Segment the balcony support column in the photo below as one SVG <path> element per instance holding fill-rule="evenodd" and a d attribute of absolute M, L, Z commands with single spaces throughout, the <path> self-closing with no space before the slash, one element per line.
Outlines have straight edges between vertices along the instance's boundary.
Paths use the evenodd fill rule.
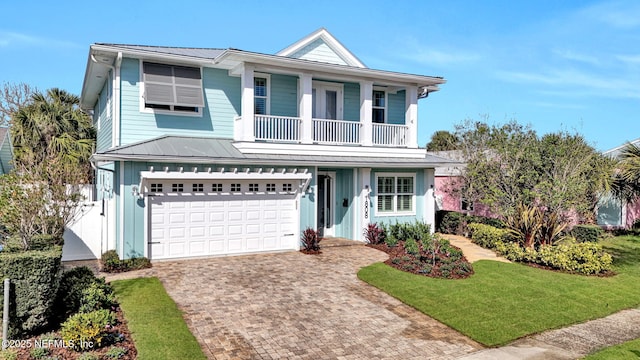
<path fill-rule="evenodd" d="M 313 144 L 313 121 L 312 116 L 313 112 L 312 85 L 312 75 L 307 73 L 301 73 L 299 76 L 298 88 L 299 100 L 299 116 L 301 119 L 301 143 L 306 144 Z"/>
<path fill-rule="evenodd" d="M 241 99 L 241 120 L 242 124 L 241 139 L 235 139 L 241 141 L 255 141 L 254 124 L 255 113 L 254 94 L 254 68 L 252 65 L 244 63 L 241 74 L 241 84 L 242 88 Z"/>
<path fill-rule="evenodd" d="M 366 146 L 373 146 L 372 139 L 373 128 L 372 123 L 372 103 L 373 81 L 360 81 L 360 121 L 362 125 L 361 141 L 361 145 Z"/>
<path fill-rule="evenodd" d="M 406 90 L 406 105 L 405 120 L 405 124 L 408 128 L 407 141 L 407 148 L 418 148 L 417 138 L 418 137 L 417 130 L 417 126 L 418 108 L 417 103 L 418 99 L 417 92 L 417 87 L 413 86 L 409 86 Z"/>

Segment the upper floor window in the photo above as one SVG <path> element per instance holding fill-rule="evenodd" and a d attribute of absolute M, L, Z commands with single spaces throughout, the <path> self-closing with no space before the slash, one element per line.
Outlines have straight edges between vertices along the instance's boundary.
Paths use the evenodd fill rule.
<path fill-rule="evenodd" d="M 372 123 L 385 123 L 386 103 L 386 95 L 384 91 L 375 90 L 373 91 L 372 112 Z"/>
<path fill-rule="evenodd" d="M 255 101 L 254 110 L 255 115 L 268 115 L 268 85 L 266 77 L 254 77 L 254 103 Z"/>
<path fill-rule="evenodd" d="M 200 109 L 204 107 L 204 102 L 201 72 L 199 68 L 143 62 L 143 69 L 144 93 L 143 95 L 145 108 L 170 111 L 195 113 L 199 113 Z"/>

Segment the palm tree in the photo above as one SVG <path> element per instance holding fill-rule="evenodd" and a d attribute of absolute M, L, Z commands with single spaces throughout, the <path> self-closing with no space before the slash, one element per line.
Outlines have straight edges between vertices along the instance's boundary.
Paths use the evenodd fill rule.
<path fill-rule="evenodd" d="M 619 198 L 630 202 L 640 196 L 640 146 L 629 143 L 622 150 L 619 156 L 618 170 L 615 176 L 614 187 L 613 185 L 614 194 Z"/>
<path fill-rule="evenodd" d="M 90 117 L 78 107 L 80 102 L 79 97 L 57 88 L 51 88 L 44 94 L 37 92 L 33 94 L 28 105 L 21 108 L 15 113 L 12 120 L 11 133 L 14 149 L 15 164 L 18 169 L 49 161 L 54 161 L 59 165 L 74 167 L 87 175 L 85 180 L 90 180 L 91 170 L 89 160 L 95 145 L 96 133 Z"/>

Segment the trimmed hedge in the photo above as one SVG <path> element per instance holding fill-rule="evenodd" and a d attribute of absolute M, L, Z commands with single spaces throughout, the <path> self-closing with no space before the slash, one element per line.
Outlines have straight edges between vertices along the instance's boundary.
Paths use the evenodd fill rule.
<path fill-rule="evenodd" d="M 448 234 L 465 235 L 469 230 L 467 224 L 476 223 L 493 226 L 493 227 L 501 229 L 506 227 L 504 222 L 501 219 L 472 215 L 467 215 L 463 213 L 452 211 L 438 211 L 436 215 L 436 228 L 438 232 Z"/>
<path fill-rule="evenodd" d="M 85 266 L 81 266 L 65 271 L 60 278 L 60 284 L 55 303 L 56 313 L 56 320 L 61 323 L 72 314 L 77 312 L 82 304 L 83 291 L 91 287 L 91 285 L 98 281 L 92 270 Z"/>
<path fill-rule="evenodd" d="M 594 243 L 601 239 L 604 234 L 603 230 L 600 226 L 596 225 L 576 225 L 569 233 L 576 238 L 578 242 L 590 242 Z"/>
<path fill-rule="evenodd" d="M 61 267 L 62 248 L 58 246 L 51 250 L 45 251 L 30 251 L 14 253 L 6 253 L 0 252 L 0 280 L 11 279 L 11 289 L 9 331 L 8 338 L 16 338 L 33 333 L 49 325 L 52 314 L 53 306 L 58 288 L 58 277 Z M 0 293 L 0 304 L 3 300 L 4 288 Z M 0 283 L 0 288 L 4 287 Z"/>
<path fill-rule="evenodd" d="M 496 245 L 496 250 L 510 260 L 514 261 L 532 263 L 550 267 L 554 269 L 585 274 L 597 274 L 610 271 L 612 267 L 613 260 L 611 255 L 603 251 L 602 247 L 598 244 L 594 243 L 582 243 L 563 245 L 543 246 L 538 250 L 527 248 L 523 248 L 518 244 L 513 242 L 509 243 L 499 242 Z"/>
<path fill-rule="evenodd" d="M 488 225 L 476 223 L 472 223 L 468 225 L 470 233 L 470 237 L 472 242 L 484 248 L 493 249 L 495 248 L 497 242 L 504 242 L 509 241 L 509 231 L 507 230 L 498 228 Z"/>

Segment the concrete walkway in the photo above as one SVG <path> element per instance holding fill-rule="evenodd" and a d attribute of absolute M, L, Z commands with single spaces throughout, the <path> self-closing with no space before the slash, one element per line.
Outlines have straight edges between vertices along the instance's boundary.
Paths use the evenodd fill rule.
<path fill-rule="evenodd" d="M 458 358 L 466 360 L 478 360 L 501 359 L 509 360 L 532 359 L 577 359 L 603 348 L 620 344 L 627 341 L 640 338 L 640 309 L 628 309 L 605 317 L 559 329 L 549 331 L 523 338 L 503 347 L 492 349 L 486 349 Z"/>
<path fill-rule="evenodd" d="M 486 249 L 479 246 L 473 243 L 468 239 L 462 236 L 449 234 L 438 234 L 443 238 L 449 240 L 451 244 L 461 249 L 468 261 L 472 263 L 481 260 L 491 260 L 510 263 L 510 261 L 502 257 L 498 256 L 491 250 Z"/>

